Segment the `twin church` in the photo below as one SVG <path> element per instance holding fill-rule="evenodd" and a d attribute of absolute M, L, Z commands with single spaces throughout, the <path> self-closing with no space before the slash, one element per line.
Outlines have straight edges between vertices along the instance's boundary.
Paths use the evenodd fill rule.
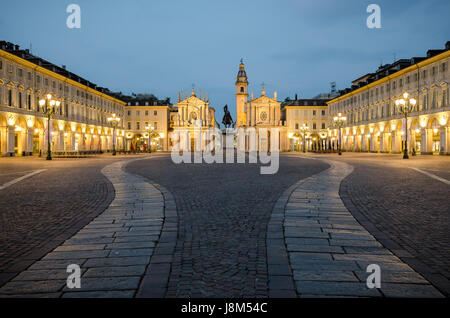
<path fill-rule="evenodd" d="M 246 135 L 244 140 L 235 140 L 235 146 L 241 150 L 249 151 L 250 149 L 256 149 L 261 151 L 276 150 L 272 147 L 277 147 L 279 151 L 288 151 L 286 128 L 282 117 L 281 104 L 277 99 L 277 94 L 275 91 L 272 97 L 267 96 L 264 86 L 261 91 L 261 96 L 254 98 L 253 93 L 251 93 L 249 98 L 248 88 L 249 84 L 243 61 L 241 60 L 235 84 L 236 88 L 236 101 L 237 117 L 235 121 L 235 128 L 247 130 L 255 129 L 257 137 L 257 145 L 251 145 L 251 139 L 249 135 Z M 200 132 L 204 141 L 208 142 L 212 140 L 214 136 L 210 136 L 208 129 L 215 127 L 214 110 L 210 105 L 208 97 L 197 96 L 193 89 L 189 97 L 179 94 L 178 102 L 174 107 L 177 111 L 177 116 L 174 117 L 173 126 L 175 130 L 179 129 L 190 131 L 190 140 L 186 140 L 183 136 L 177 136 L 174 140 L 180 138 L 180 150 L 193 150 L 198 151 L 204 148 L 200 145 L 195 145 L 194 140 Z M 200 126 L 198 132 L 194 131 L 194 121 Z"/>

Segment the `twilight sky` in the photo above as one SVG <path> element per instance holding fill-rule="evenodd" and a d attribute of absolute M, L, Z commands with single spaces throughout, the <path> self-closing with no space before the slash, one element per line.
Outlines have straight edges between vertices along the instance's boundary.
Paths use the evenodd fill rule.
<path fill-rule="evenodd" d="M 223 114 L 222 107 L 228 103 L 234 120 L 236 118 L 235 89 L 234 84 L 240 58 L 244 59 L 251 90 L 258 96 L 263 81 L 270 96 L 277 90 L 279 100 L 297 93 L 299 97 L 308 98 L 330 90 L 330 82 L 335 81 L 338 89 L 348 87 L 353 79 L 376 69 L 379 65 L 392 62 L 395 54 L 397 59 L 424 56 L 429 48 L 443 48 L 446 41 L 450 40 L 450 1 L 446 0 L 347 0 L 343 1 L 319 0 L 270 0 L 225 0 L 126 0 L 49 0 L 31 1 L 17 0 L 2 2 L 0 20 L 0 40 L 7 40 L 28 49 L 32 43 L 32 53 L 59 65 L 65 64 L 69 70 L 101 86 L 127 94 L 148 92 L 162 98 L 168 96 L 175 103 L 179 90 L 190 89 L 194 83 L 196 90 L 208 91 L 212 105 L 216 110 L 216 119 L 220 124 Z M 73 2 L 81 7 L 81 29 L 68 29 L 66 7 Z M 368 29 L 366 7 L 374 2 L 381 7 L 381 29 Z"/>

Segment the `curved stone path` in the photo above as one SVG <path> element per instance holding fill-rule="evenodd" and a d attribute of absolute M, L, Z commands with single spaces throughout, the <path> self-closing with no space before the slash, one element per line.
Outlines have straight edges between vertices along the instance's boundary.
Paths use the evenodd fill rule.
<path fill-rule="evenodd" d="M 116 297 L 153 296 L 159 285 L 155 285 L 154 276 L 163 277 L 159 266 L 168 263 L 164 257 L 172 239 L 174 231 L 176 237 L 176 210 L 170 194 L 161 186 L 150 183 L 142 177 L 127 173 L 123 169 L 127 164 L 138 159 L 116 162 L 103 168 L 102 172 L 114 186 L 115 198 L 108 208 L 72 237 L 3 286 L 0 290 L 0 297 L 14 297 L 18 296 L 35 297 Z M 69 264 L 78 264 L 82 270 L 81 289 L 69 289 L 66 285 L 67 276 L 66 269 Z M 147 292 L 150 286 L 152 293 Z"/>
<path fill-rule="evenodd" d="M 178 232 L 166 297 L 269 297 L 266 238 L 267 226 L 273 206 L 285 189 L 302 178 L 306 178 L 327 168 L 326 163 L 281 155 L 279 172 L 274 175 L 260 175 L 260 164 L 174 164 L 169 156 L 152 159 L 151 163 L 144 160 L 134 162 L 126 167 L 127 171 L 144 176 L 168 188 L 175 198 L 178 215 Z"/>
<path fill-rule="evenodd" d="M 359 224 L 343 204 L 338 192 L 341 181 L 352 172 L 353 167 L 345 163 L 328 160 L 320 160 L 330 164 L 330 168 L 299 182 L 282 197 L 275 207 L 269 227 L 268 242 L 268 254 L 272 253 L 268 263 L 273 265 L 269 272 L 274 289 L 272 296 L 289 297 L 334 297 L 338 296 L 351 297 L 443 297 L 440 293 L 426 280 L 379 243 L 376 239 Z M 378 264 L 381 269 L 381 289 L 370 289 L 365 285 L 369 275 L 366 271 L 368 264 Z M 277 233 L 282 224 L 284 232 L 283 240 Z M 270 251 L 272 245 L 278 247 L 274 253 Z"/>

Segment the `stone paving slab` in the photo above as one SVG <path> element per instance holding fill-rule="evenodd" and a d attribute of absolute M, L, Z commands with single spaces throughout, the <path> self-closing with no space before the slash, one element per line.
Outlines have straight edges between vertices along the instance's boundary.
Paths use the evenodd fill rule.
<path fill-rule="evenodd" d="M 165 221 L 170 220 L 168 227 L 176 221 L 176 208 L 173 203 L 169 201 L 169 219 L 165 213 L 165 197 L 168 193 L 163 194 L 156 186 L 142 177 L 124 172 L 123 167 L 131 161 L 116 162 L 105 167 L 102 172 L 113 184 L 115 192 L 115 198 L 107 209 L 65 242 L 0 288 L 0 297 L 21 297 L 21 295 L 43 297 L 118 297 L 123 298 L 134 297 L 144 277 L 146 280 L 154 274 L 151 270 L 151 264 Z M 66 271 L 68 264 L 78 264 L 81 268 L 81 289 L 69 289 L 66 285 L 66 280 L 69 275 Z M 171 261 L 156 254 L 154 263 L 162 263 Z M 161 244 L 166 244 L 176 240 L 173 236 Z M 176 226 L 171 230 L 176 233 Z M 155 270 L 156 275 L 160 275 L 159 271 Z M 161 289 L 166 286 L 158 285 Z"/>
<path fill-rule="evenodd" d="M 268 252 L 269 274 L 274 279 L 269 295 L 287 295 L 299 297 L 444 297 L 441 293 L 419 274 L 393 254 L 370 234 L 352 215 L 343 204 L 338 192 L 341 181 L 353 171 L 352 166 L 342 162 L 324 160 L 331 168 L 298 182 L 286 191 L 274 207 L 268 229 L 267 244 Z M 381 269 L 381 288 L 369 289 L 365 283 L 369 275 L 366 271 L 369 264 L 378 264 Z M 296 286 L 292 294 L 292 280 Z M 285 235 L 280 236 L 275 231 L 281 231 Z M 280 250 L 276 252 L 272 251 L 276 246 Z M 284 243 L 280 244 L 279 239 L 284 239 Z M 286 283 L 284 288 L 279 282 Z M 284 275 L 282 280 L 278 275 Z M 283 289 L 288 290 L 284 294 Z"/>

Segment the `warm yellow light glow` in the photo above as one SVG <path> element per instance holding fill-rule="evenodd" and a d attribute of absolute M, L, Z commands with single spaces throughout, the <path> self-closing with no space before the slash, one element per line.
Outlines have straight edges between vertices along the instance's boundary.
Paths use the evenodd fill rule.
<path fill-rule="evenodd" d="M 65 135 L 63 136 L 66 136 L 67 138 L 68 134 L 67 132 L 63 134 Z"/>
<path fill-rule="evenodd" d="M 433 131 L 436 135 L 438 133 L 438 129 L 436 128 L 434 128 Z"/>
<path fill-rule="evenodd" d="M 405 93 L 404 91 L 403 96 L 405 100 L 408 98 L 409 94 L 406 92 Z"/>
<path fill-rule="evenodd" d="M 56 103 L 55 103 L 58 108 L 60 105 L 60 101 L 56 101 Z"/>
<path fill-rule="evenodd" d="M 39 99 L 39 104 L 40 106 L 44 106 L 45 102 L 44 98 L 43 100 L 42 98 L 40 101 Z"/>
<path fill-rule="evenodd" d="M 50 106 L 54 106 L 56 102 L 54 100 L 50 100 Z"/>
<path fill-rule="evenodd" d="M 427 123 L 426 120 L 427 119 L 423 119 L 420 123 L 420 126 L 423 128 L 425 128 Z"/>
<path fill-rule="evenodd" d="M 417 102 L 416 99 L 412 98 L 410 100 L 410 104 L 413 106 L 415 106 Z"/>
<path fill-rule="evenodd" d="M 15 131 L 19 132 L 23 130 L 22 129 L 20 126 L 16 126 L 15 129 Z"/>
<path fill-rule="evenodd" d="M 46 98 L 50 100 L 52 97 L 52 95 L 51 94 L 47 94 L 46 97 Z"/>
<path fill-rule="evenodd" d="M 439 121 L 440 125 L 442 126 L 446 125 L 447 122 L 447 118 L 443 117 L 441 117 Z"/>
<path fill-rule="evenodd" d="M 288 135 L 288 138 L 291 139 L 295 136 L 294 135 L 291 131 Z"/>
<path fill-rule="evenodd" d="M 35 130 L 34 128 L 34 133 L 37 133 L 35 134 L 39 133 L 39 129 L 37 127 Z"/>
<path fill-rule="evenodd" d="M 396 125 L 394 124 L 391 125 L 391 130 L 394 131 L 395 131 L 396 127 Z"/>
<path fill-rule="evenodd" d="M 164 133 L 160 133 L 160 137 L 163 138 L 164 138 L 165 134 L 164 136 Z"/>
<path fill-rule="evenodd" d="M 415 131 L 416 133 L 420 133 L 420 129 L 416 129 Z"/>

